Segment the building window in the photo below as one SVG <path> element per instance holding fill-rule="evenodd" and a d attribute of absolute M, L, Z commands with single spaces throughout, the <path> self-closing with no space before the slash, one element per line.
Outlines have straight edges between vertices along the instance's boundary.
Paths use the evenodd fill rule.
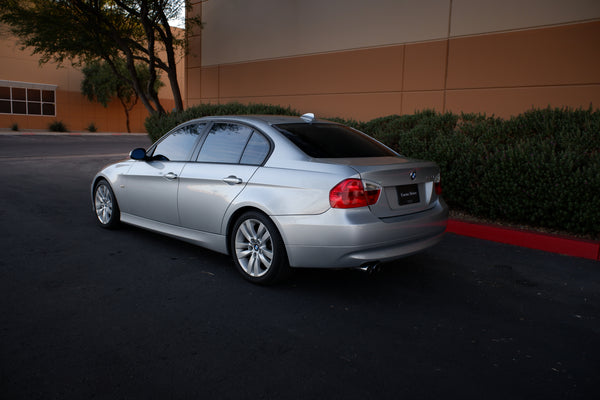
<path fill-rule="evenodd" d="M 56 116 L 56 86 L 52 85 L 28 83 L 24 82 L 4 81 L 0 80 L 0 114 L 4 114 L 50 116 Z"/>

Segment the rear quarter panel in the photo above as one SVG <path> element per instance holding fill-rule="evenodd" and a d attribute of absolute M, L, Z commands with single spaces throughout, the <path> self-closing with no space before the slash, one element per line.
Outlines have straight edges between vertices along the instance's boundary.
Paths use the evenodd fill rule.
<path fill-rule="evenodd" d="M 286 163 L 286 167 L 271 165 L 259 168 L 249 182 L 244 190 L 234 201 L 228 214 L 232 214 L 238 209 L 248 206 L 259 208 L 269 215 L 314 215 L 323 213 L 330 208 L 329 199 L 329 191 L 342 180 L 349 177 L 358 176 L 355 170 L 346 166 L 326 164 L 308 161 L 295 161 Z"/>

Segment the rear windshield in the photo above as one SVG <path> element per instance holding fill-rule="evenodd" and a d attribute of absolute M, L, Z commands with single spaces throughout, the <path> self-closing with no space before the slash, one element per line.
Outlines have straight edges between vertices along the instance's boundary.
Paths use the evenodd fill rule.
<path fill-rule="evenodd" d="M 319 123 L 310 124 L 298 123 L 293 124 L 279 124 L 274 126 L 307 155 L 314 158 L 345 158 L 374 157 L 397 156 L 394 152 L 375 140 L 364 134 L 350 128 L 342 125 Z"/>

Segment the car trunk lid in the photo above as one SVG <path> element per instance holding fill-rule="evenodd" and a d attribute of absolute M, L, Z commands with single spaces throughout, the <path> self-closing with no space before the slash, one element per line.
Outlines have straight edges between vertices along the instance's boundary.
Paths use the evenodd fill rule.
<path fill-rule="evenodd" d="M 370 206 L 371 211 L 379 218 L 387 218 L 420 212 L 432 207 L 437 199 L 434 184 L 440 173 L 439 167 L 433 162 L 423 161 L 400 157 L 380 157 L 376 158 L 338 159 L 329 161 L 345 164 L 351 167 L 359 173 L 362 180 L 375 183 L 382 188 L 379 200 L 374 204 Z"/>

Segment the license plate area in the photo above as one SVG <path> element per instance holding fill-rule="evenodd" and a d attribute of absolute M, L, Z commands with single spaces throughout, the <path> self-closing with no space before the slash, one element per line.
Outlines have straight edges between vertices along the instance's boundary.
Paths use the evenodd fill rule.
<path fill-rule="evenodd" d="M 396 188 L 398 200 L 398 204 L 401 206 L 419 203 L 420 201 L 418 184 L 412 184 L 408 185 L 397 186 Z"/>

